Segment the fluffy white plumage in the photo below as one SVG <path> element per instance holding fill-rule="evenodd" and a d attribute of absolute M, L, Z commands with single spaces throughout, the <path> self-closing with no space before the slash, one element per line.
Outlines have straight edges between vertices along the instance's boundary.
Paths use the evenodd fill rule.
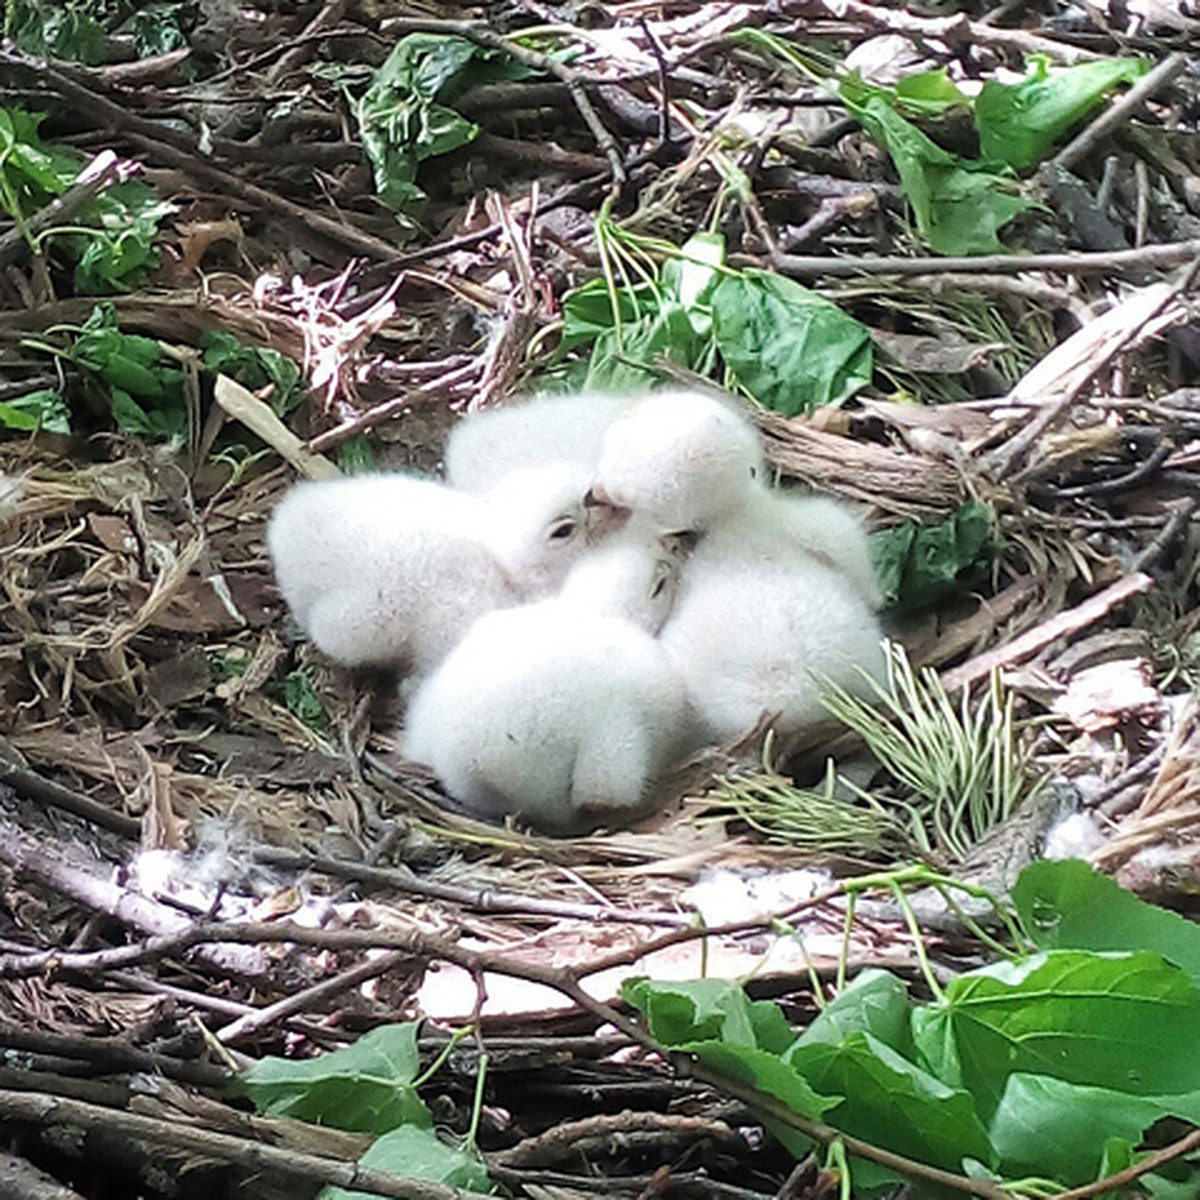
<path fill-rule="evenodd" d="M 625 398 L 602 393 L 584 393 L 579 395 L 538 397 L 516 404 L 495 408 L 467 416 L 454 427 L 447 441 L 443 457 L 447 482 L 456 488 L 475 493 L 488 491 L 510 472 L 556 461 L 573 462 L 592 470 L 598 461 L 605 432 L 616 414 L 630 402 Z"/>
<path fill-rule="evenodd" d="M 881 601 L 864 531 L 849 511 L 832 500 L 788 494 L 765 485 L 761 445 L 752 424 L 727 403 L 697 393 L 656 393 L 639 400 L 615 418 L 605 438 L 592 498 L 630 508 L 662 529 L 696 531 L 700 542 L 685 568 L 676 606 L 660 637 L 685 682 L 690 703 L 711 739 L 724 740 L 743 734 L 765 713 L 776 714 L 775 727 L 784 734 L 821 719 L 822 675 L 855 692 L 867 687 L 863 673 L 877 678 L 882 673 L 881 631 L 873 611 Z"/>
<path fill-rule="evenodd" d="M 667 532 L 706 530 L 740 510 L 752 488 L 762 486 L 765 466 L 759 438 L 751 422 L 729 402 L 700 392 L 664 391 L 638 397 L 614 417 L 604 436 L 593 493 L 595 499 L 630 509 Z"/>
<path fill-rule="evenodd" d="M 445 657 L 479 614 L 551 592 L 586 548 L 590 535 L 589 515 L 582 504 L 587 477 L 580 469 L 558 464 L 512 474 L 487 496 L 468 496 L 431 480 L 402 475 L 368 475 L 296 486 L 283 500 L 268 526 L 267 541 L 280 588 L 296 620 L 323 652 L 347 666 L 396 665 L 423 674 Z"/>
<path fill-rule="evenodd" d="M 630 538 L 618 538 L 595 551 L 573 571 L 560 597 L 491 613 L 481 618 L 418 691 L 408 711 L 403 747 L 406 757 L 430 765 L 450 794 L 472 812 L 495 819 L 513 813 L 550 832 L 568 833 L 627 818 L 639 809 L 648 780 L 663 770 L 680 748 L 687 713 L 683 686 L 654 634 L 670 610 L 677 565 L 660 552 Z"/>
<path fill-rule="evenodd" d="M 775 714 L 774 728 L 786 736 L 826 716 L 819 700 L 826 676 L 855 694 L 867 690 L 866 676 L 881 678 L 884 665 L 878 621 L 864 596 L 845 573 L 783 542 L 771 553 L 758 553 L 731 527 L 705 535 L 689 560 L 673 613 L 659 637 L 684 681 L 690 703 L 708 738 L 718 741 L 732 739 L 752 728 L 764 713 Z"/>

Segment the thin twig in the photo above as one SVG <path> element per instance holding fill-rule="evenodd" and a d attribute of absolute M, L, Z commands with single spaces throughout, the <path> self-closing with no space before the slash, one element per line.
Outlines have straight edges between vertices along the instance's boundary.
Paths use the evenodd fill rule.
<path fill-rule="evenodd" d="M 1069 170 L 1093 149 L 1097 143 L 1135 115 L 1147 99 L 1172 82 L 1186 70 L 1191 56 L 1177 51 L 1165 59 L 1139 80 L 1119 99 L 1105 110 L 1051 160 L 1053 166 Z"/>

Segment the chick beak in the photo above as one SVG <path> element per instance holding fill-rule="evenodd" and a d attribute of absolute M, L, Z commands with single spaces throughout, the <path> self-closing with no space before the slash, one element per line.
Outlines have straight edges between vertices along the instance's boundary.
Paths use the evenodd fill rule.
<path fill-rule="evenodd" d="M 586 512 L 587 531 L 591 539 L 596 540 L 605 537 L 619 529 L 626 523 L 631 515 L 631 509 L 615 504 L 601 486 L 595 485 L 584 495 L 583 502 Z"/>

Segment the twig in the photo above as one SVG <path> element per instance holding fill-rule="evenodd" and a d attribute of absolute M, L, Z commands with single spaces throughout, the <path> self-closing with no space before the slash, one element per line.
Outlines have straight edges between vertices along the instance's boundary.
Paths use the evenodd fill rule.
<path fill-rule="evenodd" d="M 957 46 L 984 45 L 1017 52 L 1025 56 L 1033 52 L 1044 53 L 1060 61 L 1072 63 L 1101 57 L 1097 52 L 1069 45 L 1019 29 L 1004 29 L 974 21 L 962 14 L 949 17 L 929 18 L 913 15 L 906 9 L 878 8 L 857 0 L 785 0 L 782 6 L 785 11 L 807 14 L 816 9 L 833 18 L 895 33 L 942 41 Z"/>
<path fill-rule="evenodd" d="M 1119 99 L 1105 110 L 1051 160 L 1053 166 L 1069 169 L 1090 152 L 1100 140 L 1112 133 L 1117 127 L 1133 117 L 1147 99 L 1166 86 L 1186 70 L 1190 57 L 1182 52 L 1176 52 L 1165 59 L 1139 80 Z"/>
<path fill-rule="evenodd" d="M 1060 613 L 1002 646 L 981 654 L 941 676 L 942 685 L 949 694 L 969 687 L 979 680 L 987 677 L 994 668 L 1011 665 L 1024 659 L 1051 642 L 1088 626 L 1133 596 L 1149 590 L 1153 585 L 1153 579 L 1147 574 L 1136 572 L 1122 578 L 1072 609 Z"/>
<path fill-rule="evenodd" d="M 822 276 L 841 277 L 860 275 L 935 275 L 948 273 L 979 274 L 1011 274 L 1029 272 L 1059 272 L 1073 274 L 1119 274 L 1171 268 L 1193 260 L 1200 252 L 1200 238 L 1186 241 L 1160 244 L 1120 251 L 1015 255 L 1002 254 L 973 257 L 922 257 L 878 256 L 849 257 L 799 256 L 782 253 L 773 257 L 768 264 L 782 274 L 798 278 L 809 278 Z M 730 266 L 764 266 L 756 256 L 730 255 Z"/>
<path fill-rule="evenodd" d="M 309 229 L 312 233 L 354 254 L 391 263 L 400 255 L 395 246 L 358 229 L 302 207 L 218 167 L 168 135 L 155 123 L 139 116 L 82 82 L 87 74 L 78 68 L 68 68 L 21 54 L 7 41 L 0 51 L 0 66 L 24 72 L 62 96 L 77 113 L 84 114 L 97 124 L 120 130 L 155 160 L 177 168 L 227 195 L 243 201 L 252 207 L 276 213 Z"/>
<path fill-rule="evenodd" d="M 335 464 L 304 445 L 303 441 L 290 431 L 268 405 L 240 384 L 223 374 L 218 375 L 214 389 L 214 399 L 227 414 L 240 422 L 270 445 L 302 475 L 309 479 L 324 480 L 340 478 L 342 473 Z"/>
<path fill-rule="evenodd" d="M 419 878 L 406 866 L 391 868 L 372 866 L 357 862 L 261 845 L 252 851 L 255 861 L 286 870 L 317 872 L 415 895 L 452 902 L 483 912 L 501 912 L 597 922 L 659 926 L 678 926 L 690 924 L 690 916 L 681 913 L 648 911 L 562 901 L 485 888 L 471 888 Z"/>
<path fill-rule="evenodd" d="M 28 768 L 0 756 L 0 783 L 8 785 L 19 795 L 40 804 L 48 804 L 74 814 L 96 825 L 126 837 L 138 837 L 142 825 L 138 819 L 124 815 L 81 794 L 45 778 Z"/>
<path fill-rule="evenodd" d="M 0 1089 L 0 1119 L 50 1128 L 68 1126 L 147 1142 L 153 1145 L 183 1149 L 195 1156 L 212 1158 L 235 1166 L 246 1172 L 270 1174 L 308 1183 L 318 1183 L 405 1200 L 485 1200 L 481 1194 L 444 1185 L 405 1179 L 338 1159 L 303 1153 L 293 1148 L 280 1148 L 184 1123 L 126 1112 L 80 1101 L 25 1092 Z"/>
<path fill-rule="evenodd" d="M 1183 532 L 1192 519 L 1199 503 L 1190 497 L 1177 507 L 1162 529 L 1150 543 L 1140 551 L 1131 564 L 1131 571 L 1148 571 L 1165 553 L 1170 546 Z"/>
<path fill-rule="evenodd" d="M 0 1153 L 0 1200 L 82 1200 L 80 1194 L 40 1170 L 26 1159 L 13 1153 L 5 1151 Z"/>
<path fill-rule="evenodd" d="M 1087 1200 L 1110 1193 L 1172 1161 L 1181 1158 L 1195 1150 L 1200 1149 L 1200 1130 L 1194 1130 L 1182 1138 L 1158 1151 L 1151 1153 L 1134 1164 L 1115 1174 L 1095 1182 L 1056 1194 L 1054 1200 Z"/>
<path fill-rule="evenodd" d="M 301 990 L 269 1006 L 255 1010 L 236 1019 L 216 1032 L 214 1036 L 226 1046 L 242 1040 L 290 1017 L 302 1013 L 308 1008 L 343 993 L 410 961 L 411 957 L 402 952 L 395 951 L 374 959 L 368 959 L 333 977 Z"/>

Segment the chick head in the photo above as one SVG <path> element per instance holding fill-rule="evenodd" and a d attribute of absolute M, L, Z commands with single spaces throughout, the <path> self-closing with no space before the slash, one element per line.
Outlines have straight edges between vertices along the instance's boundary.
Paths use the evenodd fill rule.
<path fill-rule="evenodd" d="M 593 504 L 621 506 L 647 519 L 664 532 L 704 532 L 745 505 L 752 491 L 761 485 L 765 471 L 760 441 L 752 425 L 729 403 L 699 392 L 660 392 L 641 397 L 613 420 L 605 435 L 601 456 L 589 498 Z"/>
<path fill-rule="evenodd" d="M 602 616 L 621 618 L 652 635 L 657 634 L 669 616 L 675 601 L 683 555 L 677 542 L 668 538 L 616 537 L 591 552 L 576 565 L 567 578 L 560 596 L 562 602 Z"/>
<path fill-rule="evenodd" d="M 589 480 L 588 469 L 577 464 L 552 463 L 507 472 L 491 489 L 479 497 L 484 540 L 516 588 L 526 598 L 538 598 L 556 590 L 592 540 L 595 520 L 583 503 Z"/>

